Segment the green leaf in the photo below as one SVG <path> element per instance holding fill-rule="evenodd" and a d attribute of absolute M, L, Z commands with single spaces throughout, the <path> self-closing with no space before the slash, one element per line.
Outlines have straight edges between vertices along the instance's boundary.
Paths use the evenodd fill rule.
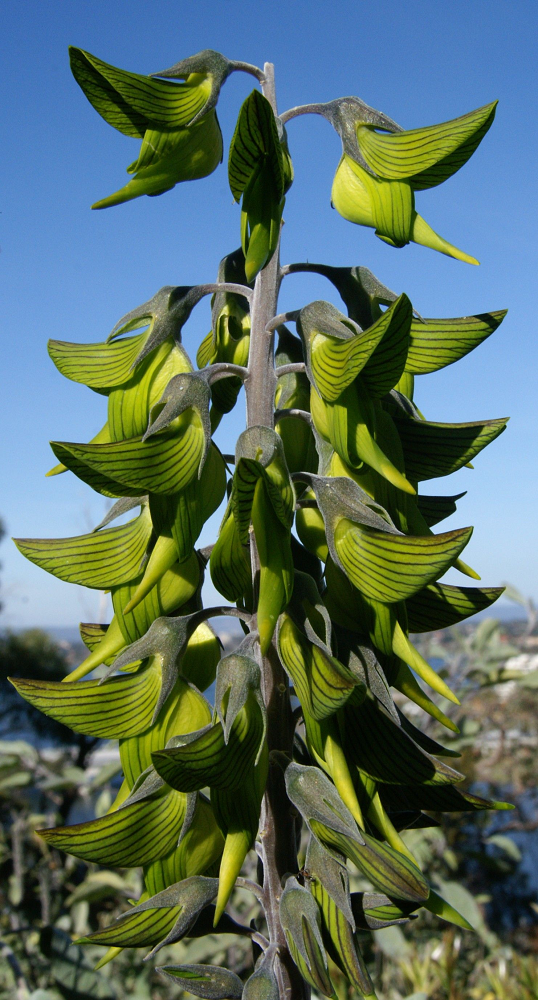
<path fill-rule="evenodd" d="M 89 469 L 84 481 L 89 481 L 96 472 L 95 482 L 116 482 L 121 484 L 122 495 L 126 494 L 124 488 L 172 495 L 186 487 L 194 478 L 197 473 L 204 450 L 204 433 L 198 417 L 188 411 L 175 421 L 174 426 L 147 442 L 136 439 L 101 445 L 90 445 L 62 442 L 52 442 L 52 448 L 57 457 L 80 476 L 80 464 Z"/>
<path fill-rule="evenodd" d="M 154 797 L 123 806 L 99 819 L 70 826 L 42 829 L 36 832 L 49 844 L 85 860 L 116 867 L 135 867 L 167 853 L 176 841 L 183 821 L 185 806 L 184 796 L 170 790 L 166 795 L 160 794 Z"/>
<path fill-rule="evenodd" d="M 81 901 L 94 902 L 100 902 L 108 898 L 114 899 L 118 897 L 130 895 L 132 888 L 127 881 L 114 871 L 93 871 L 87 875 L 82 883 L 78 884 L 65 901 L 67 908 Z"/>
<path fill-rule="evenodd" d="M 409 350 L 405 367 L 405 371 L 415 375 L 431 373 L 454 363 L 469 353 L 496 330 L 506 315 L 507 309 L 498 311 L 459 318 L 412 320 Z"/>
<path fill-rule="evenodd" d="M 459 529 L 437 535 L 417 536 L 395 534 L 362 526 L 344 517 L 337 524 L 334 534 L 334 546 L 341 566 L 353 584 L 368 598 L 387 603 L 393 603 L 411 596 L 430 582 L 439 578 L 449 568 L 468 542 L 472 533 L 472 528 Z"/>
<path fill-rule="evenodd" d="M 369 167 L 380 177 L 390 180 L 409 179 L 412 186 L 418 189 L 431 187 L 443 182 L 463 166 L 475 150 L 493 122 L 497 101 L 457 118 L 441 124 L 387 135 L 375 132 L 373 126 L 361 125 L 357 130 L 359 148 Z"/>
<path fill-rule="evenodd" d="M 211 88 L 210 79 L 206 76 L 195 75 L 188 83 L 172 83 L 119 69 L 78 48 L 69 47 L 71 68 L 77 82 L 94 108 L 112 126 L 127 135 L 142 137 L 146 129 L 155 127 L 172 130 L 188 125 L 206 104 Z"/>
<path fill-rule="evenodd" d="M 240 1000 L 243 990 L 243 984 L 239 977 L 227 969 L 208 965 L 159 966 L 157 969 L 165 978 L 169 979 L 178 987 L 198 997 L 205 998 L 205 1000 Z"/>
<path fill-rule="evenodd" d="M 500 834 L 492 834 L 486 838 L 485 843 L 497 847 L 513 862 L 518 863 L 521 861 L 522 857 L 520 849 L 512 838 L 508 836 Z"/>
<path fill-rule="evenodd" d="M 498 437 L 505 429 L 509 418 L 463 423 L 440 423 L 408 418 L 395 421 L 404 451 L 406 473 L 410 479 L 420 481 L 451 474 L 467 464 L 485 447 Z"/>
<path fill-rule="evenodd" d="M 412 947 L 399 926 L 393 925 L 373 932 L 373 937 L 377 947 L 383 956 L 387 958 L 394 963 L 398 963 L 404 961 L 411 953 Z M 419 992 L 406 997 L 405 1000 L 430 1000 L 425 993 Z"/>
<path fill-rule="evenodd" d="M 22 554 L 32 562 L 61 580 L 96 589 L 105 589 L 128 582 L 138 575 L 140 565 L 150 538 L 152 527 L 148 509 L 144 507 L 140 515 L 122 526 L 104 529 L 76 537 L 59 539 L 14 539 L 15 543 Z"/>
<path fill-rule="evenodd" d="M 151 723 L 161 683 L 160 671 L 155 663 L 151 661 L 146 667 L 128 676 L 111 678 L 103 684 L 99 681 L 86 681 L 71 683 L 16 679 L 11 681 L 21 696 L 48 716 L 68 726 L 76 732 L 95 737 L 111 739 L 133 736 L 144 731 Z"/>
<path fill-rule="evenodd" d="M 457 587 L 439 583 L 435 583 L 428 586 L 411 597 L 406 602 L 409 631 L 413 633 L 433 631 L 446 628 L 458 623 L 490 606 L 502 595 L 504 588 L 477 588 Z"/>

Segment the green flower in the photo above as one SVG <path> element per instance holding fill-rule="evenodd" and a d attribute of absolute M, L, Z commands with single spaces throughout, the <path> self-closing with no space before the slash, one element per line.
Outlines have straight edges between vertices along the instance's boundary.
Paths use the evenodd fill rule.
<path fill-rule="evenodd" d="M 222 160 L 222 137 L 215 111 L 211 112 L 195 125 L 167 133 L 154 130 L 146 130 L 138 159 L 127 168 L 127 173 L 136 175 L 129 183 L 108 197 L 95 203 L 91 208 L 98 209 L 110 207 L 143 195 L 157 196 L 171 189 L 179 182 L 199 179 L 212 173 Z"/>
<path fill-rule="evenodd" d="M 478 264 L 477 260 L 461 251 L 439 236 L 415 210 L 414 193 L 440 184 L 457 171 L 472 155 L 492 123 L 497 101 L 443 124 L 407 131 L 381 134 L 374 130 L 376 126 L 359 120 L 354 122 L 357 144 L 344 142 L 344 153 L 337 169 L 332 188 L 332 202 L 337 211 L 349 221 L 374 228 L 378 237 L 393 246 L 401 247 L 412 241 L 472 264 Z"/>
<path fill-rule="evenodd" d="M 286 136 L 281 124 L 277 122 L 269 101 L 255 89 L 242 105 L 230 147 L 228 168 L 230 188 L 236 202 L 242 198 L 241 223 L 241 235 L 242 247 L 245 257 L 245 273 L 247 282 L 253 282 L 259 272 L 272 257 L 278 244 L 286 193 L 293 181 L 293 167 L 287 148 Z"/>
<path fill-rule="evenodd" d="M 185 72 L 185 81 L 177 82 L 149 77 L 121 70 L 80 49 L 70 48 L 72 73 L 92 105 L 107 122 L 125 135 L 143 139 L 138 159 L 127 168 L 127 173 L 135 175 L 129 183 L 110 196 L 95 203 L 92 207 L 98 209 L 110 207 L 143 195 L 155 196 L 171 189 L 179 182 L 198 179 L 212 173 L 222 160 L 222 136 L 214 108 L 219 88 L 212 72 Z"/>

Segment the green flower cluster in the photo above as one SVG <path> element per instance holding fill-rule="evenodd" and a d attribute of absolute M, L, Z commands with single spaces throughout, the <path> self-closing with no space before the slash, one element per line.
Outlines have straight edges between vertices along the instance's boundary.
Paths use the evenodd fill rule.
<path fill-rule="evenodd" d="M 405 717 L 395 691 L 452 731 L 458 730 L 438 699 L 459 700 L 410 640 L 409 634 L 453 626 L 497 600 L 501 588 L 446 585 L 441 579 L 450 567 L 478 580 L 461 556 L 473 529 L 431 530 L 456 510 L 457 496 L 421 494 L 420 483 L 452 474 L 468 464 L 505 429 L 506 419 L 444 424 L 426 419 L 414 402 L 414 379 L 458 361 L 499 327 L 504 311 L 450 319 L 421 319 L 405 294 L 396 296 L 366 269 L 293 264 L 286 271 L 320 271 L 340 293 L 348 315 L 326 301 L 314 301 L 284 318 L 259 317 L 268 262 L 275 261 L 285 200 L 293 175 L 284 127 L 266 98 L 254 90 L 241 108 L 229 155 L 229 185 L 241 208 L 241 248 L 222 260 L 216 286 L 167 287 L 119 321 L 106 342 L 84 344 L 51 341 L 49 352 L 60 373 L 107 398 L 107 422 L 89 443 L 54 442 L 55 476 L 68 470 L 115 504 L 95 531 L 75 538 L 16 540 L 25 557 L 62 580 L 110 592 L 115 613 L 109 625 L 80 625 L 88 656 L 62 683 L 16 680 L 21 696 L 77 732 L 118 741 L 124 780 L 110 811 L 98 820 L 39 831 L 48 844 L 90 861 L 143 869 L 144 894 L 121 918 L 87 939 L 108 948 L 101 965 L 126 946 L 154 948 L 209 931 L 251 935 L 263 953 L 245 985 L 231 970 L 175 965 L 163 970 L 179 986 L 201 997 L 278 1000 L 277 956 L 285 941 L 299 974 L 321 994 L 334 998 L 331 961 L 361 996 L 376 997 L 357 934 L 406 922 L 420 906 L 464 928 L 467 922 L 432 889 L 401 835 L 404 829 L 432 823 L 427 813 L 504 807 L 458 789 L 463 776 L 443 761 L 451 754 Z M 215 107 L 221 85 L 233 69 L 262 72 L 206 50 L 154 78 L 127 73 L 74 48 L 73 73 L 94 107 L 114 128 L 143 140 L 130 184 L 94 207 L 102 208 L 145 194 L 154 195 L 215 170 L 223 150 Z M 475 261 L 438 237 L 415 211 L 414 192 L 443 182 L 466 162 L 491 124 L 494 104 L 440 126 L 405 132 L 353 98 L 329 106 L 345 145 L 331 194 L 338 212 L 398 247 L 413 240 L 463 260 Z M 259 821 L 271 766 L 284 772 L 280 788 L 295 823 L 292 848 L 306 832 L 305 877 L 284 870 L 278 895 L 265 869 L 262 885 L 249 883 L 262 907 L 257 926 L 240 927 L 224 911 L 257 835 L 266 866 L 267 811 Z M 234 456 L 222 455 L 211 436 L 245 384 L 247 392 L 269 393 L 272 425 L 249 424 L 237 441 Z M 197 300 L 212 290 L 212 329 L 198 349 L 196 371 L 181 342 L 181 330 Z M 246 637 L 225 657 L 208 621 L 221 614 L 241 618 Z M 227 497 L 217 541 L 210 549 L 196 550 L 200 530 Z M 207 564 L 214 585 L 230 606 L 203 609 L 200 593 Z M 370 884 L 373 891 L 349 894 L 348 859 Z M 274 737 L 275 698 L 281 698 L 289 725 L 286 737 Z M 256 383 L 252 357 L 266 347 L 266 379 Z M 285 677 L 299 702 L 292 714 Z M 273 939 L 276 902 L 282 933 Z M 202 694 L 215 681 L 214 706 Z M 111 526 L 134 509 L 135 517 Z"/>

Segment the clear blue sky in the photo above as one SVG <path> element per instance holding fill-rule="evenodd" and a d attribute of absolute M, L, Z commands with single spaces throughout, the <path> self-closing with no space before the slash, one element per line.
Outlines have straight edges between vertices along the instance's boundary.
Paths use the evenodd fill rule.
<path fill-rule="evenodd" d="M 418 379 L 416 402 L 431 420 L 460 421 L 511 415 L 508 431 L 475 461 L 475 469 L 432 484 L 429 492 L 468 492 L 448 526 L 476 525 L 466 556 L 490 586 L 508 579 L 526 593 L 538 597 L 536 499 L 538 488 L 536 414 L 538 351 L 535 326 L 537 107 L 536 95 L 537 3 L 500 0 L 337 0 L 333 2 L 225 0 L 198 4 L 184 0 L 49 0 L 4 0 L 2 42 L 3 135 L 0 273 L 3 287 L 2 491 L 0 513 L 10 534 L 39 537 L 76 534 L 91 528 L 103 515 L 105 501 L 69 474 L 46 481 L 43 474 L 54 462 L 48 439 L 87 441 L 104 422 L 104 398 L 62 378 L 46 356 L 47 337 L 87 342 L 104 339 L 119 317 L 166 285 L 214 280 L 219 259 L 239 243 L 239 210 L 232 202 L 224 165 L 206 180 L 179 186 L 158 199 L 142 198 L 104 212 L 90 212 L 90 205 L 126 182 L 125 168 L 136 156 L 138 143 L 115 132 L 92 110 L 70 74 L 66 46 L 72 43 L 124 68 L 143 73 L 157 71 L 205 47 L 218 48 L 231 58 L 275 63 L 279 108 L 355 94 L 408 128 L 444 121 L 499 98 L 497 120 L 472 160 L 447 184 L 417 197 L 417 208 L 437 231 L 482 262 L 475 268 L 413 245 L 397 251 L 330 211 L 330 187 L 340 153 L 339 139 L 322 119 L 308 115 L 289 124 L 288 133 L 296 174 L 285 212 L 283 260 L 321 260 L 334 265 L 366 265 L 394 290 L 407 292 L 422 316 L 456 316 L 508 307 L 509 315 L 497 333 L 471 356 L 443 372 Z M 0 550 L 5 625 L 65 625 L 98 618 L 99 595 L 60 583 L 26 562 L 6 539 Z M 228 144 L 239 105 L 252 88 L 252 78 L 236 73 L 225 86 L 218 109 L 225 140 Z M 290 277 L 283 286 L 281 308 L 295 308 L 315 298 L 331 298 L 331 286 L 314 277 Z M 185 345 L 192 355 L 209 326 L 208 303 L 197 310 L 185 331 Z M 238 409 L 218 438 L 231 451 L 244 414 Z"/>

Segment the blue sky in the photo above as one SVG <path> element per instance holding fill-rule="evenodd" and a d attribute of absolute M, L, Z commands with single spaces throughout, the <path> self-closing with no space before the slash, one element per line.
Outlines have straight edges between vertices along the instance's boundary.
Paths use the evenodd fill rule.
<path fill-rule="evenodd" d="M 536 378 L 538 355 L 533 307 L 536 278 L 536 82 L 537 6 L 532 2 L 395 0 L 314 3 L 301 0 L 194 2 L 160 0 L 4 1 L 2 51 L 4 101 L 0 277 L 3 286 L 2 490 L 0 512 L 10 534 L 37 537 L 76 534 L 91 528 L 104 515 L 104 500 L 69 474 L 46 481 L 43 474 L 54 462 L 48 439 L 87 441 L 104 422 L 104 398 L 62 378 L 47 357 L 47 338 L 92 342 L 104 339 L 119 317 L 167 284 L 191 284 L 215 279 L 219 259 L 239 244 L 239 210 L 232 202 L 224 165 L 204 181 L 181 185 L 158 199 L 142 198 L 104 212 L 90 212 L 90 204 L 126 183 L 125 167 L 136 157 L 138 143 L 115 132 L 95 113 L 70 75 L 66 46 L 73 43 L 123 68 L 145 73 L 159 70 L 203 48 L 213 47 L 238 60 L 275 62 L 279 108 L 355 94 L 408 128 L 444 121 L 499 98 L 497 120 L 472 160 L 445 185 L 417 196 L 417 209 L 440 234 L 482 261 L 478 269 L 413 245 L 397 251 L 330 211 L 330 187 L 340 153 L 339 138 L 320 117 L 306 116 L 289 123 L 288 134 L 296 177 L 286 209 L 282 261 L 308 260 L 340 265 L 365 265 L 396 292 L 406 291 L 422 316 L 456 316 L 508 307 L 508 318 L 492 338 L 456 366 L 417 380 L 416 401 L 429 419 L 454 422 L 511 415 L 508 430 L 467 469 L 431 486 L 429 492 L 468 492 L 448 526 L 476 525 L 465 557 L 491 586 L 508 579 L 527 594 L 538 597 L 536 506 L 537 489 Z M 28 564 L 7 539 L 0 549 L 4 625 L 74 625 L 80 620 L 97 620 L 102 611 L 98 594 L 63 584 Z M 293 276 L 284 282 L 280 308 L 296 308 L 315 298 L 337 298 L 322 278 Z M 253 78 L 234 73 L 222 92 L 218 113 L 227 145 L 240 104 L 252 88 Z M 185 330 L 185 345 L 192 357 L 209 327 L 208 302 L 197 309 Z M 240 407 L 219 432 L 218 443 L 230 452 L 243 423 Z M 201 542 L 210 543 L 216 520 L 205 529 Z"/>

